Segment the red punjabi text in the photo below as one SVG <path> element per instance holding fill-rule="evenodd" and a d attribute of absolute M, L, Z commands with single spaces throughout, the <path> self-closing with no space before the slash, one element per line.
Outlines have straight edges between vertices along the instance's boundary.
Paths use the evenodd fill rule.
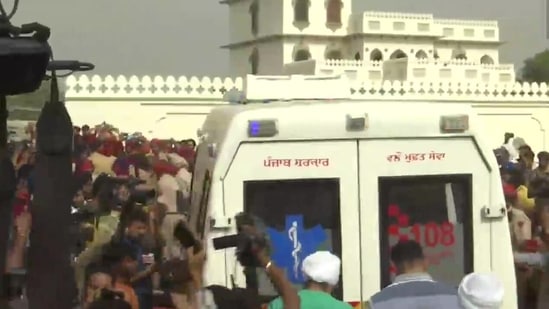
<path fill-rule="evenodd" d="M 263 161 L 265 167 L 293 167 L 291 166 L 300 167 L 328 167 L 330 162 L 328 158 L 316 159 L 274 159 L 269 157 Z"/>
<path fill-rule="evenodd" d="M 446 153 L 439 153 L 432 151 L 428 153 L 407 153 L 397 152 L 386 157 L 389 162 L 407 162 L 407 163 L 419 161 L 438 161 L 442 160 L 446 157 Z"/>

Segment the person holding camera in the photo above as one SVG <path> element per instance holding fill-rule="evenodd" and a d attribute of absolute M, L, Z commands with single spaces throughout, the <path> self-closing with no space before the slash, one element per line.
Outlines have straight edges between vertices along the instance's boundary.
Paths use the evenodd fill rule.
<path fill-rule="evenodd" d="M 173 260 L 165 264 L 164 272 L 168 272 L 167 276 L 172 278 L 171 288 L 170 290 L 173 303 L 177 309 L 205 309 L 209 308 L 224 309 L 240 308 L 245 309 L 261 309 L 263 304 L 259 295 L 254 290 L 238 288 L 232 289 L 216 285 L 210 286 L 203 286 L 204 266 L 206 255 L 201 244 L 182 221 L 178 226 L 176 236 L 185 249 L 186 260 Z M 287 279 L 283 270 L 277 267 L 271 259 L 268 252 L 268 244 L 266 238 L 252 225 L 240 225 L 241 252 L 237 257 L 240 263 L 244 265 L 252 264 L 263 268 L 280 295 L 280 301 L 284 309 L 300 309 L 300 301 L 297 292 Z"/>
<path fill-rule="evenodd" d="M 134 209 L 126 218 L 126 227 L 121 241 L 129 245 L 137 252 L 138 270 L 137 274 L 132 277 L 130 281 L 138 297 L 140 309 L 153 309 L 153 284 L 152 275 L 158 271 L 159 264 L 155 260 L 155 255 L 147 250 L 143 244 L 143 240 L 149 229 L 149 217 L 147 213 L 140 209 Z"/>
<path fill-rule="evenodd" d="M 83 304 L 83 309 L 102 308 L 108 309 L 115 308 L 139 309 L 139 299 L 132 285 L 132 279 L 136 276 L 138 269 L 138 252 L 133 246 L 125 242 L 114 240 L 102 247 L 103 254 L 100 261 L 96 264 L 90 265 L 88 272 L 87 286 L 85 302 Z"/>
<path fill-rule="evenodd" d="M 113 290 L 123 293 L 123 298 L 131 307 L 131 309 L 139 309 L 139 303 L 138 298 L 131 284 L 131 279 L 137 273 L 138 265 L 138 258 L 136 249 L 129 244 L 122 242 L 113 242 L 104 249 L 104 259 L 110 266 L 111 273 L 113 284 Z"/>

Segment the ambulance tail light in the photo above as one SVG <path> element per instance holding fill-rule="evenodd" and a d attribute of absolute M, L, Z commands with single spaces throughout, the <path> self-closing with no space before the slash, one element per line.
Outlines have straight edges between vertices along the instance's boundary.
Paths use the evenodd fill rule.
<path fill-rule="evenodd" d="M 442 133 L 461 133 L 469 130 L 469 115 L 453 115 L 451 116 L 442 116 L 440 122 L 440 128 Z"/>
<path fill-rule="evenodd" d="M 253 120 L 248 122 L 248 137 L 275 137 L 278 133 L 277 124 L 277 120 Z"/>

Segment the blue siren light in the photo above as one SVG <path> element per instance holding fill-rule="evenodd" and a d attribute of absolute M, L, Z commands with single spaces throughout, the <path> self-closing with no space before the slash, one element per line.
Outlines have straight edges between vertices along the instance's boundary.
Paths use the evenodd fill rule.
<path fill-rule="evenodd" d="M 276 120 L 253 120 L 248 122 L 248 137 L 272 137 L 277 136 L 278 132 Z"/>

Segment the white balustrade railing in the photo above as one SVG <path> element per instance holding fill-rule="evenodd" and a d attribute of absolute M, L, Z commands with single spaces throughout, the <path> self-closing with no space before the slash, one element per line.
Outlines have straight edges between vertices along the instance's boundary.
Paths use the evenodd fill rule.
<path fill-rule="evenodd" d="M 133 76 L 129 78 L 123 76 L 115 77 L 109 76 L 103 77 L 95 75 L 91 77 L 84 75 L 79 77 L 69 77 L 66 82 L 66 100 L 91 100 L 98 99 L 103 100 L 110 99 L 114 101 L 124 99 L 138 100 L 143 99 L 156 99 L 161 100 L 165 98 L 194 101 L 198 100 L 221 101 L 225 92 L 232 89 L 243 89 L 243 78 L 195 77 L 153 77 L 147 76 L 139 77 Z M 350 81 L 349 88 L 353 99 L 362 100 L 424 100 L 510 102 L 549 102 L 549 86 L 544 83 L 468 83 L 457 80 L 452 82 L 384 81 L 358 80 Z"/>

